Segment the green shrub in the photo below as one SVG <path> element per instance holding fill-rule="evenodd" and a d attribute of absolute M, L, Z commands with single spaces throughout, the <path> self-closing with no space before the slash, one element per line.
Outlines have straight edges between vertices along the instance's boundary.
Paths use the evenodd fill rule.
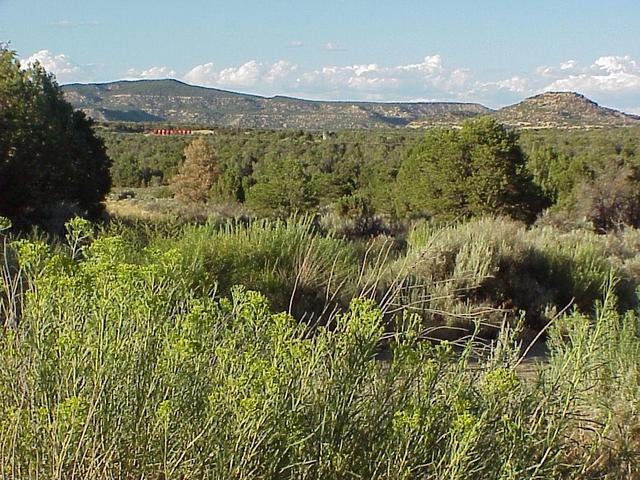
<path fill-rule="evenodd" d="M 592 318 L 576 311 L 555 321 L 550 330 L 550 364 L 539 366 L 525 380 L 518 375 L 518 345 L 513 342 L 517 332 L 502 328 L 490 355 L 478 356 L 473 336 L 457 351 L 448 343 L 425 342 L 423 319 L 404 310 L 394 332 L 389 332 L 383 312 L 373 301 L 355 297 L 346 311 L 331 316 L 327 325 L 312 330 L 286 313 L 275 313 L 265 295 L 242 287 L 229 287 L 227 296 L 212 296 L 191 287 L 195 278 L 184 278 L 193 246 L 217 262 L 229 262 L 237 252 L 236 266 L 247 265 L 240 249 L 246 244 L 265 257 L 291 261 L 301 252 L 292 245 L 312 246 L 311 266 L 342 245 L 333 239 L 314 244 L 308 221 L 268 222 L 215 229 L 212 225 L 188 229 L 175 244 L 142 248 L 118 235 L 100 235 L 92 240 L 90 226 L 78 220 L 70 226 L 67 247 L 50 248 L 43 242 L 24 240 L 12 243 L 27 281 L 21 323 L 0 330 L 0 476 L 4 478 L 214 478 L 341 479 L 352 476 L 371 479 L 424 478 L 460 479 L 629 478 L 638 478 L 637 407 L 640 396 L 640 345 L 637 316 L 620 316 L 611 277 L 603 301 Z M 475 262 L 476 255 L 513 256 L 530 233 L 509 221 L 487 220 L 480 224 L 455 227 L 439 236 L 424 229 L 413 233 L 411 254 L 420 251 L 420 238 L 446 258 L 463 233 L 479 241 L 481 247 L 458 248 L 458 272 L 489 272 L 494 262 Z M 317 280 L 327 273 L 319 268 L 299 269 L 297 277 Z M 512 239 L 499 244 L 494 239 L 508 232 Z"/>
<path fill-rule="evenodd" d="M 52 74 L 47 74 L 41 64 L 29 65 L 20 62 L 16 54 L 3 43 L 0 48 L 0 125 L 0 215 L 11 218 L 16 226 L 25 228 L 35 224 L 59 229 L 71 217 L 81 213 L 97 220 L 103 212 L 103 201 L 111 186 L 110 171 L 111 162 L 106 154 L 103 142 L 94 133 L 92 120 L 65 100 L 61 91 Z M 55 220 L 59 221 L 59 225 L 50 225 Z"/>
<path fill-rule="evenodd" d="M 606 238 L 587 232 L 576 231 L 562 234 L 551 228 L 535 228 L 527 230 L 523 225 L 511 220 L 484 218 L 450 226 L 438 227 L 428 223 L 418 224 L 409 235 L 407 256 L 396 261 L 388 278 L 400 278 L 404 284 L 399 288 L 396 303 L 409 306 L 423 313 L 429 324 L 473 328 L 473 319 L 498 327 L 506 314 L 515 320 L 524 312 L 528 326 L 538 331 L 557 312 L 566 307 L 577 306 L 582 312 L 591 313 L 595 301 L 602 297 L 602 290 L 612 268 L 624 280 L 618 283 L 616 292 L 622 300 L 623 308 L 635 305 L 634 287 L 637 282 L 608 251 Z"/>
<path fill-rule="evenodd" d="M 527 169 L 524 155 L 517 142 L 517 135 L 489 116 L 465 121 L 460 130 L 438 128 L 427 131 L 423 141 L 411 151 L 400 167 L 397 178 L 397 196 L 402 214 L 424 212 L 440 220 L 450 220 L 486 215 L 503 215 L 525 221 L 532 222 L 545 205 L 542 193 L 534 183 Z"/>
<path fill-rule="evenodd" d="M 355 299 L 347 312 L 334 317 L 330 328 L 320 328 L 310 337 L 305 327 L 286 314 L 273 314 L 264 295 L 234 287 L 226 299 L 196 295 L 181 278 L 183 259 L 178 251 L 147 250 L 145 263 L 130 263 L 130 248 L 121 237 L 103 237 L 84 247 L 80 257 L 51 253 L 27 242 L 18 245 L 22 262 L 32 274 L 22 324 L 0 335 L 0 473 L 3 477 L 84 478 L 293 478 L 340 479 L 350 476 L 375 479 L 430 477 L 439 478 L 466 478 L 471 470 L 476 478 L 546 478 L 555 472 L 557 439 L 567 422 L 557 398 L 544 398 L 518 380 L 509 364 L 489 363 L 487 369 L 467 369 L 469 350 L 459 358 L 448 345 L 415 344 L 421 330 L 415 319 L 407 317 L 404 329 L 389 338 L 384 332 L 382 313 L 370 300 Z M 384 337 L 391 356 L 387 363 L 375 360 Z"/>

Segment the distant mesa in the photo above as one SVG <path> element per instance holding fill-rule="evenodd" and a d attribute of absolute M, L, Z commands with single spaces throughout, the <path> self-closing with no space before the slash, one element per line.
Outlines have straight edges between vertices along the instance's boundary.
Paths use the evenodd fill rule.
<path fill-rule="evenodd" d="M 623 126 L 640 125 L 640 117 L 604 107 L 580 94 L 573 92 L 547 92 L 528 98 L 517 104 L 503 108 L 494 114 L 497 119 L 503 123 L 523 128 L 581 128 L 611 126 Z"/>
<path fill-rule="evenodd" d="M 314 101 L 281 96 L 271 98 L 191 85 L 175 80 L 140 80 L 95 84 L 70 84 L 62 87 L 65 96 L 75 107 L 83 110 L 98 121 L 111 122 L 117 121 L 239 127 L 245 128 L 327 130 L 412 127 L 417 128 L 458 125 L 466 119 L 481 115 L 492 115 L 503 123 L 521 128 L 573 128 L 640 125 L 640 118 L 600 106 L 580 94 L 569 92 L 550 92 L 534 96 L 514 105 L 495 111 L 477 103 L 437 102 L 388 102 Z"/>

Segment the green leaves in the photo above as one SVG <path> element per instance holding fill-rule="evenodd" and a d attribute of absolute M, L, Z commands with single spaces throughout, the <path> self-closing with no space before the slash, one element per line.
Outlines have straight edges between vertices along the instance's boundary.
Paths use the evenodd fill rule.
<path fill-rule="evenodd" d="M 262 215 L 272 214 L 279 217 L 285 217 L 296 212 L 305 212 L 317 205 L 316 194 L 312 188 L 310 175 L 306 171 L 301 161 L 291 157 L 282 156 L 274 158 L 262 164 L 260 169 L 254 173 L 256 184 L 249 190 L 247 198 L 249 205 Z"/>
<path fill-rule="evenodd" d="M 51 225 L 53 216 L 65 216 L 65 210 L 73 210 L 92 217 L 98 216 L 101 212 L 101 202 L 110 187 L 109 161 L 101 141 L 94 136 L 91 123 L 82 112 L 74 111 L 70 104 L 65 101 L 60 90 L 53 77 L 38 65 L 23 70 L 15 54 L 0 46 L 0 214 L 12 219 L 21 226 L 31 223 L 45 224 L 59 230 L 66 218 L 59 219 L 57 225 Z"/>
<path fill-rule="evenodd" d="M 527 479 L 558 478 L 558 467 L 573 473 L 587 469 L 570 461 L 577 444 L 564 439 L 597 408 L 594 429 L 622 404 L 631 411 L 637 402 L 638 322 L 634 314 L 619 318 L 611 289 L 595 321 L 575 313 L 551 329 L 552 347 L 551 368 L 543 367 L 533 382 L 521 379 L 513 368 L 518 352 L 509 335 L 503 335 L 490 357 L 468 363 L 476 339 L 472 337 L 460 352 L 451 342 L 425 342 L 422 319 L 407 312 L 392 332 L 379 306 L 370 299 L 354 298 L 347 309 L 329 318 L 326 326 L 311 329 L 285 312 L 275 313 L 265 294 L 239 286 L 229 287 L 224 299 L 190 288 L 183 262 L 188 255 L 205 255 L 204 245 L 215 249 L 229 237 L 226 254 L 215 258 L 214 265 L 242 246 L 273 259 L 299 247 L 309 237 L 309 230 L 280 222 L 221 230 L 215 237 L 208 226 L 196 228 L 172 250 L 140 249 L 120 236 L 100 236 L 85 244 L 91 233 L 90 225 L 78 219 L 69 224 L 71 245 L 83 244 L 80 256 L 71 247 L 55 254 L 47 244 L 23 240 L 15 244 L 28 286 L 20 323 L 0 331 L 0 477 L 103 478 L 110 476 L 157 478 L 259 478 L 336 480 L 351 477 L 380 480 L 426 478 Z M 316 252 L 307 249 L 307 261 L 284 264 L 288 269 L 331 257 L 327 245 Z M 299 288 L 318 274 L 303 268 L 296 273 Z M 463 255 L 491 255 L 491 250 L 477 249 Z M 485 224 L 481 231 L 495 233 L 496 225 Z M 593 461 L 600 455 L 584 448 Z M 470 238 L 477 243 L 483 240 L 473 233 Z M 499 240 L 515 235 L 510 229 Z M 479 265 L 470 260 L 463 269 Z"/>
<path fill-rule="evenodd" d="M 402 165 L 398 175 L 397 186 L 401 213 L 421 213 L 446 221 L 464 217 L 502 214 L 521 220 L 532 221 L 542 206 L 540 195 L 526 170 L 524 157 L 517 143 L 517 136 L 490 118 L 486 117 L 465 122 L 460 131 L 441 129 L 435 129 L 428 132 L 421 144 L 414 148 Z"/>

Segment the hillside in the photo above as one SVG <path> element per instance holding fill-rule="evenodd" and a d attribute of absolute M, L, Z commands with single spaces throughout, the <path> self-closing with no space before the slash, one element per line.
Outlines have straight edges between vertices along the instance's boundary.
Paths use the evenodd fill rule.
<path fill-rule="evenodd" d="M 75 106 L 100 121 L 161 122 L 215 126 L 235 126 L 245 128 L 326 130 L 407 127 L 417 128 L 458 125 L 467 118 L 485 114 L 492 115 L 505 124 L 522 128 L 579 128 L 636 125 L 640 124 L 640 117 L 603 107 L 579 94 L 571 92 L 548 92 L 528 98 L 519 103 L 495 111 L 476 103 L 436 102 L 408 102 L 402 103 L 314 101 L 281 96 L 265 97 L 189 85 L 176 80 L 141 80 L 96 84 L 71 84 L 62 87 L 66 98 Z"/>
<path fill-rule="evenodd" d="M 591 100 L 580 94 L 572 92 L 548 92 L 528 98 L 517 104 L 503 108 L 492 114 L 502 123 L 523 128 L 578 128 L 614 126 L 640 125 L 640 117 L 623 113 L 619 111 L 600 106 Z"/>
<path fill-rule="evenodd" d="M 145 80 L 141 81 L 124 81 L 102 84 L 75 84 L 62 86 L 66 97 L 75 107 L 83 110 L 98 121 L 168 122 L 180 124 L 235 126 L 250 128 L 292 128 L 311 129 L 384 128 L 406 126 L 418 120 L 433 125 L 457 124 L 467 118 L 492 112 L 480 104 L 440 102 L 416 103 L 337 102 L 304 100 L 279 96 L 269 98 L 189 85 L 175 80 Z"/>

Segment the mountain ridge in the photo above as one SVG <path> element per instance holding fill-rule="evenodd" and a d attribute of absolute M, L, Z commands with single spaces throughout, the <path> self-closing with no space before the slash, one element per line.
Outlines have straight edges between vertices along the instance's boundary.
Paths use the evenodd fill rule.
<path fill-rule="evenodd" d="M 530 97 L 516 104 L 496 110 L 471 102 L 388 102 L 311 100 L 279 95 L 270 97 L 192 85 L 173 79 L 154 80 L 122 80 L 114 82 L 62 85 L 62 90 L 67 100 L 96 120 L 187 124 L 207 126 L 230 126 L 248 128 L 298 128 L 311 130 L 372 128 L 454 126 L 469 118 L 481 115 L 491 115 L 503 123 L 522 128 L 573 128 L 586 127 L 640 125 L 640 117 L 603 107 L 576 92 L 549 92 Z"/>

